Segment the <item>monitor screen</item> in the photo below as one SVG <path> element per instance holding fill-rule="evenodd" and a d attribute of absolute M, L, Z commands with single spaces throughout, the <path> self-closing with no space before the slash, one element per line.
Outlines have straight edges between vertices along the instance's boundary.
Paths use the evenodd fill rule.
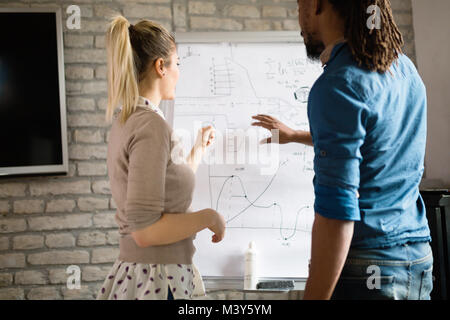
<path fill-rule="evenodd" d="M 55 12 L 0 12 L 0 38 L 2 42 L 0 49 L 0 172 L 4 175 L 14 174 L 64 172 L 65 163 L 63 153 L 65 131 L 65 115 L 61 113 L 65 97 L 61 95 L 61 78 L 60 62 L 61 57 L 57 47 L 62 45 L 58 37 L 57 22 L 57 16 Z"/>

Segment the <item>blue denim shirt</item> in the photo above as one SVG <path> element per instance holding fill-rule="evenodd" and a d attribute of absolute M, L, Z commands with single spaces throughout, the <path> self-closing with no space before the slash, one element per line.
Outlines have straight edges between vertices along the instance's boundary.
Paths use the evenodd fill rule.
<path fill-rule="evenodd" d="M 356 221 L 351 247 L 372 248 L 387 247 L 408 242 L 431 240 L 424 204 L 418 188 L 424 169 L 423 165 L 426 140 L 426 89 L 414 65 L 405 55 L 401 55 L 388 72 L 383 74 L 359 67 L 346 43 L 340 43 L 334 47 L 330 58 L 322 74 L 311 89 L 308 105 L 308 115 L 315 153 L 314 166 L 315 212 L 327 218 Z"/>

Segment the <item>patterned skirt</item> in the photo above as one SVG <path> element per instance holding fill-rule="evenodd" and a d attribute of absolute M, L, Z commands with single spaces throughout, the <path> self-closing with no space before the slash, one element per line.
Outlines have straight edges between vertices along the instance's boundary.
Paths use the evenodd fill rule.
<path fill-rule="evenodd" d="M 117 259 L 97 295 L 97 300 L 167 300 L 169 287 L 173 295 L 174 299 L 192 299 L 194 289 L 198 285 L 203 286 L 201 279 L 195 279 L 195 277 L 200 277 L 193 264 L 151 264 L 127 262 L 121 261 Z"/>

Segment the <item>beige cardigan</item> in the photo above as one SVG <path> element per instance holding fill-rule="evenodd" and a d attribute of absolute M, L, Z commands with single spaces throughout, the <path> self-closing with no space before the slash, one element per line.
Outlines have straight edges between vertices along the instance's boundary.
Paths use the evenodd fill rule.
<path fill-rule="evenodd" d="M 176 140 L 172 141 L 172 129 L 160 115 L 148 108 L 139 105 L 123 126 L 119 124 L 117 113 L 114 117 L 109 137 L 107 159 L 108 172 L 112 195 L 117 207 L 115 219 L 119 226 L 120 240 L 120 260 L 129 262 L 163 264 L 191 264 L 195 248 L 193 244 L 194 236 L 172 244 L 142 248 L 138 247 L 131 236 L 131 232 L 144 228 L 156 222 L 161 216 L 163 212 L 174 213 L 182 213 L 189 212 L 195 183 L 195 175 L 187 164 L 178 162 L 174 150 L 180 150 Z"/>

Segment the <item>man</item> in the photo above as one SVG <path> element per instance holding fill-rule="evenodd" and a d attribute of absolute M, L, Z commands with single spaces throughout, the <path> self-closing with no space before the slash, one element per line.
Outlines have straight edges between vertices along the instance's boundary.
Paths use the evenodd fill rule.
<path fill-rule="evenodd" d="M 279 143 L 299 142 L 314 146 L 315 156 L 314 160 L 315 220 L 313 224 L 310 271 L 304 294 L 304 299 L 429 299 L 432 286 L 432 256 L 429 241 L 431 240 L 423 201 L 419 193 L 418 186 L 422 176 L 426 136 L 426 95 L 425 88 L 413 64 L 402 52 L 403 39 L 393 19 L 389 0 L 367 0 L 351 1 L 329 0 L 299 0 L 299 21 L 308 56 L 313 59 L 320 59 L 325 69 L 311 90 L 308 103 L 309 132 L 292 130 L 272 117 L 261 114 L 253 118 L 259 121 L 253 124 L 270 130 L 279 129 Z M 375 15 L 367 14 L 374 9 Z"/>

